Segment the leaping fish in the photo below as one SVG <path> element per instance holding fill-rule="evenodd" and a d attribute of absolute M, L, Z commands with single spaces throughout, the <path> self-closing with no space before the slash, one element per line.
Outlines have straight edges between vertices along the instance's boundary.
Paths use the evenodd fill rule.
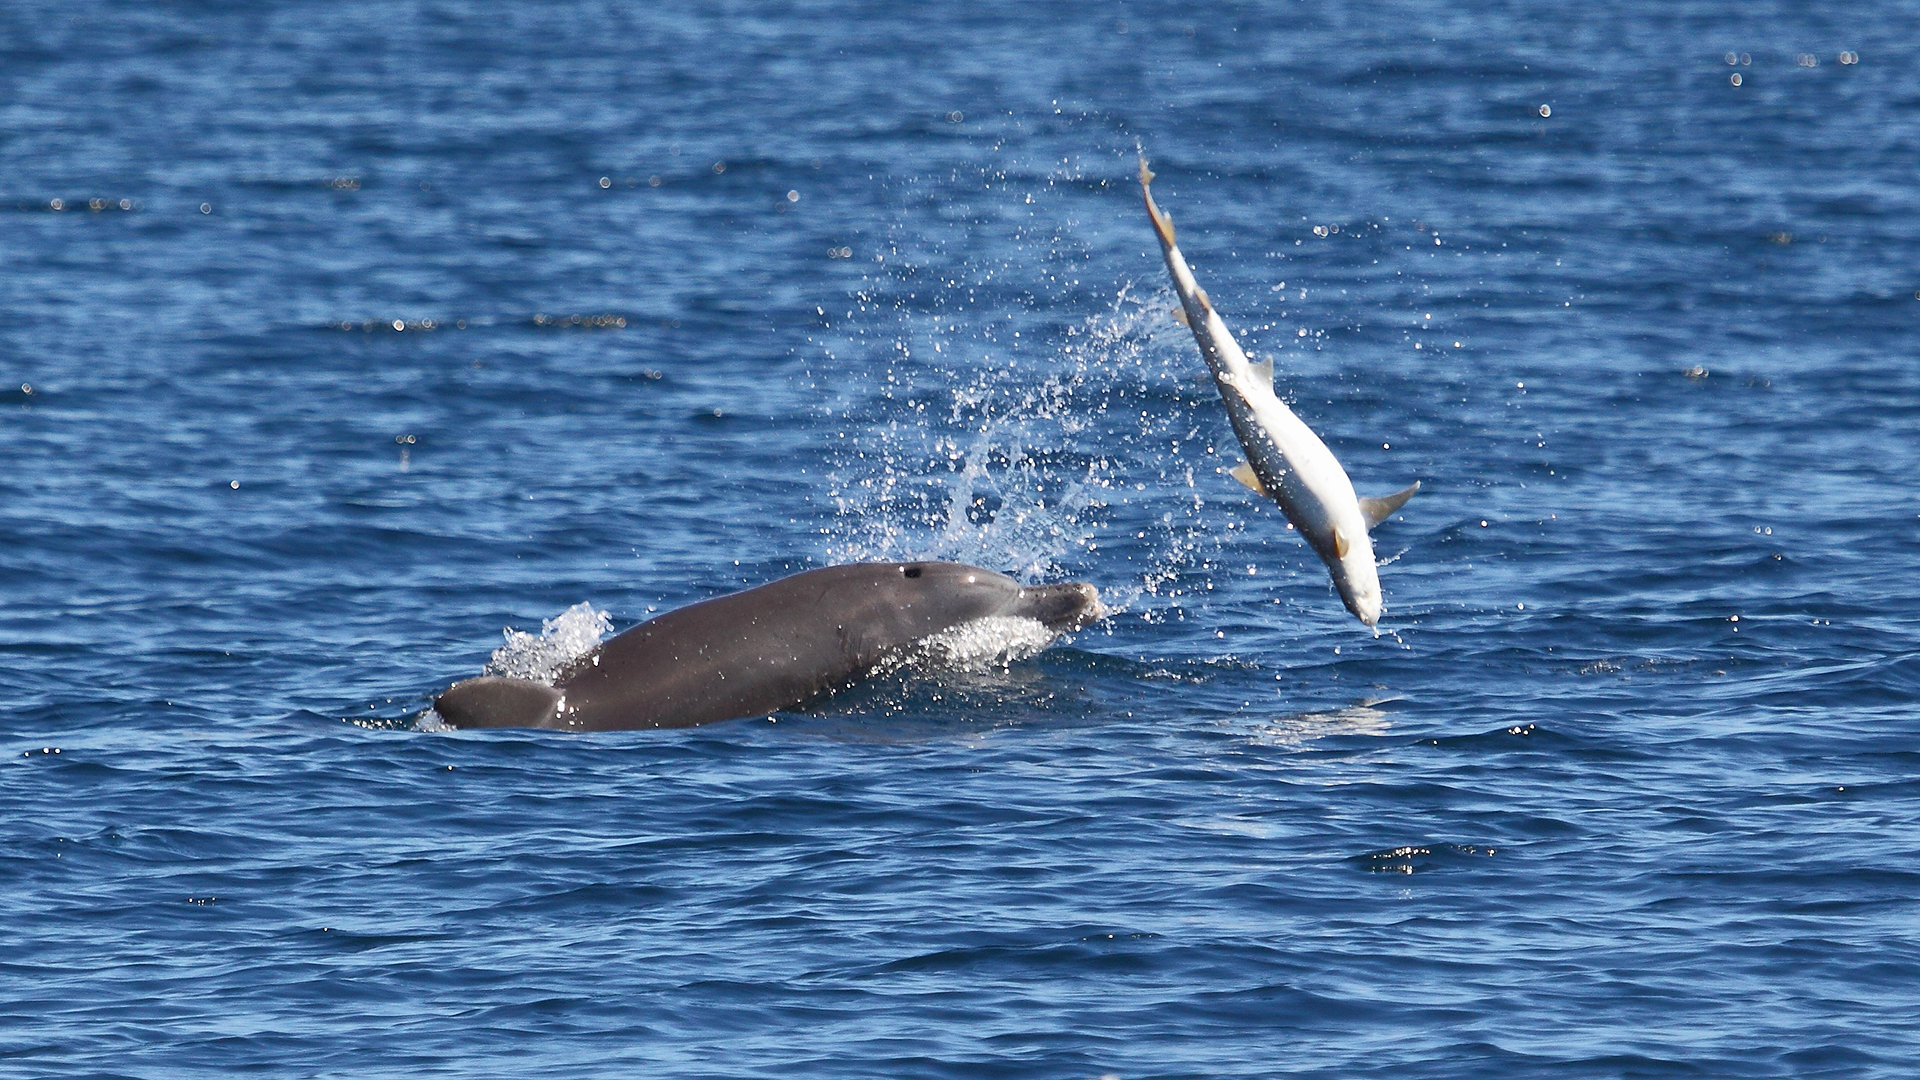
<path fill-rule="evenodd" d="M 1248 460 L 1230 473 L 1253 491 L 1272 499 L 1325 563 L 1346 608 L 1370 628 L 1376 625 L 1383 605 L 1369 530 L 1401 507 L 1420 489 L 1419 481 L 1393 495 L 1358 498 L 1349 477 L 1328 447 L 1274 392 L 1272 361 L 1250 362 L 1196 280 L 1176 244 L 1172 220 L 1156 205 L 1149 187 L 1154 176 L 1142 156 L 1138 170 L 1145 202 L 1181 304 L 1174 314 L 1192 330 L 1224 402 L 1234 431 Z"/>

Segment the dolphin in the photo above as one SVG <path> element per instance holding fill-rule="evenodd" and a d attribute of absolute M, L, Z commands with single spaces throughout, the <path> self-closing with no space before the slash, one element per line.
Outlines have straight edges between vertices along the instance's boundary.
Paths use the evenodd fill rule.
<path fill-rule="evenodd" d="M 1329 448 L 1274 392 L 1272 361 L 1250 362 L 1196 280 L 1176 244 L 1172 220 L 1156 205 L 1149 187 L 1154 177 L 1143 155 L 1139 162 L 1139 177 L 1146 206 L 1181 303 L 1174 316 L 1191 329 L 1207 362 L 1247 461 L 1230 473 L 1250 489 L 1273 500 L 1326 565 L 1346 608 L 1370 628 L 1375 628 L 1383 606 L 1369 531 L 1419 491 L 1419 482 L 1386 497 L 1357 497 L 1350 479 Z"/>
<path fill-rule="evenodd" d="M 905 657 L 911 648 L 949 630 L 992 619 L 1026 620 L 1053 637 L 1082 627 L 1106 614 L 1094 587 L 1081 583 L 1027 586 L 993 571 L 954 562 L 856 563 L 817 569 L 662 614 L 603 642 L 548 683 L 486 675 L 457 682 L 434 700 L 434 712 L 454 728 L 520 727 L 588 731 L 683 727 L 785 710 L 851 684 Z"/>

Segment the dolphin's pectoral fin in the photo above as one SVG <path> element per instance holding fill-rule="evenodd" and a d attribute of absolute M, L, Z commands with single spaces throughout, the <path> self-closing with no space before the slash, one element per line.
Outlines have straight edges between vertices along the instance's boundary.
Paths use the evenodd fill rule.
<path fill-rule="evenodd" d="M 1363 517 L 1369 530 L 1398 510 L 1420 489 L 1421 483 L 1417 481 L 1408 487 L 1398 492 L 1386 496 L 1376 497 L 1361 497 L 1359 503 Z"/>
<path fill-rule="evenodd" d="M 1250 363 L 1255 375 L 1265 380 L 1269 386 L 1274 382 L 1274 365 L 1271 357 Z"/>
<path fill-rule="evenodd" d="M 1336 525 L 1332 530 L 1332 536 L 1335 553 L 1337 558 L 1345 558 L 1350 549 L 1350 544 Z"/>
<path fill-rule="evenodd" d="M 1263 496 L 1271 497 L 1249 462 L 1244 462 L 1229 471 L 1230 476 L 1254 492 Z"/>
<path fill-rule="evenodd" d="M 1182 325 L 1191 328 L 1191 323 L 1184 306 L 1176 306 L 1171 311 L 1172 317 Z"/>

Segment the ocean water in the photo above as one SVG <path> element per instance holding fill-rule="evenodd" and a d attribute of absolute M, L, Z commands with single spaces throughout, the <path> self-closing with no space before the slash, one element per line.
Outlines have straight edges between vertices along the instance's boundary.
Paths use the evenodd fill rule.
<path fill-rule="evenodd" d="M 1906 1077 L 1920 1046 L 1920 188 L 1920 7 L 1631 1 L 1612 5 L 851 3 L 65 5 L 26 0 L 0 12 L 0 1076 L 1365 1077 Z M 884 558 L 949 558 L 1103 589 L 1113 617 L 1034 657 L 973 672 L 897 674 L 775 719 L 610 735 L 420 730 L 431 694 L 571 609 L 614 625 L 816 565 Z M 1366 493 L 1425 486 L 1376 536 L 1387 610 L 1377 639 L 1348 615 L 1280 514 L 1224 477 L 1237 448 L 1172 298 L 1132 175 L 1143 149 L 1202 284 Z"/>

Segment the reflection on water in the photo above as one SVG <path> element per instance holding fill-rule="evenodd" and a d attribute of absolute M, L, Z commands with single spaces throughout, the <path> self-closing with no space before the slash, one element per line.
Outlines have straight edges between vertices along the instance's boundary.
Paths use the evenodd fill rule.
<path fill-rule="evenodd" d="M 1241 722 L 1250 729 L 1251 740 L 1255 745 L 1290 748 L 1315 740 L 1332 736 L 1379 736 L 1387 734 L 1392 726 L 1389 714 L 1377 707 L 1398 699 L 1363 699 L 1353 705 L 1331 710 L 1298 713 L 1263 721 Z"/>

